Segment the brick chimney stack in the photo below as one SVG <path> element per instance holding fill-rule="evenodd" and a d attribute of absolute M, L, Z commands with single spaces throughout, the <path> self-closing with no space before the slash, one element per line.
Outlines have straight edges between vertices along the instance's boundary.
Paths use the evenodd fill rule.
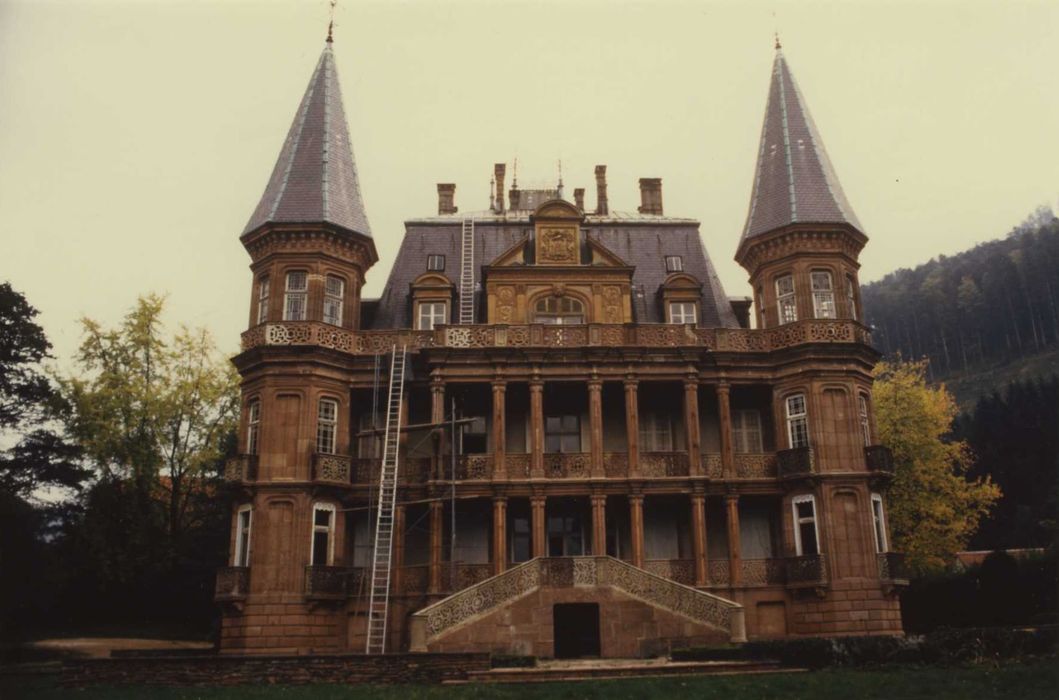
<path fill-rule="evenodd" d="M 520 208 L 520 190 L 514 187 L 509 190 L 509 206 L 511 211 L 518 211 Z"/>
<path fill-rule="evenodd" d="M 607 197 L 606 170 L 607 165 L 596 165 L 595 170 L 597 197 L 596 215 L 609 215 L 609 207 Z"/>
<path fill-rule="evenodd" d="M 644 214 L 663 215 L 662 188 L 662 182 L 660 178 L 640 178 L 639 183 L 641 195 L 641 205 L 637 211 Z"/>
<path fill-rule="evenodd" d="M 494 174 L 496 193 L 495 209 L 499 214 L 505 210 L 504 203 L 504 184 L 506 169 L 506 164 L 497 162 L 494 166 Z"/>
<path fill-rule="evenodd" d="M 438 215 L 455 214 L 458 210 L 454 203 L 454 194 L 456 186 L 454 183 L 437 183 L 438 199 Z"/>
<path fill-rule="evenodd" d="M 584 200 L 585 188 L 575 188 L 574 193 L 575 206 L 583 212 L 584 210 Z"/>

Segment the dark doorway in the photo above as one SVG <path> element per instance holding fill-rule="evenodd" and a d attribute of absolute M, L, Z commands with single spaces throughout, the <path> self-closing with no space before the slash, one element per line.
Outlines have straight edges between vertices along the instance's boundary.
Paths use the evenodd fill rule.
<path fill-rule="evenodd" d="M 554 654 L 555 658 L 600 657 L 600 628 L 599 605 L 592 603 L 572 603 L 553 605 L 553 622 Z"/>

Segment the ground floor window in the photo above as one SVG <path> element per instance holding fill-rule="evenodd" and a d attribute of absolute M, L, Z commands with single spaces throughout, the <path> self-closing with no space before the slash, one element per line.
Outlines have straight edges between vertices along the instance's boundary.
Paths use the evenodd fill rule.
<path fill-rule="evenodd" d="M 335 515 L 336 510 L 334 504 L 319 504 L 314 505 L 310 565 L 315 566 L 330 566 L 333 562 Z"/>
<path fill-rule="evenodd" d="M 797 556 L 814 556 L 820 553 L 815 510 L 815 499 L 812 495 L 796 496 L 792 501 L 793 517 L 796 550 Z"/>

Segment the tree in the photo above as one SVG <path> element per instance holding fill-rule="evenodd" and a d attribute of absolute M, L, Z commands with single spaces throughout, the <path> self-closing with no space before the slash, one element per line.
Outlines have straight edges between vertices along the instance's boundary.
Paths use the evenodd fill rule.
<path fill-rule="evenodd" d="M 896 472 L 889 499 L 889 517 L 895 549 L 907 552 L 912 569 L 922 572 L 939 569 L 950 561 L 954 553 L 964 548 L 983 518 L 1001 493 L 987 476 L 969 481 L 964 473 L 972 457 L 966 442 L 945 440 L 957 412 L 955 401 L 943 387 L 931 388 L 926 381 L 927 362 L 882 362 L 877 366 L 874 399 L 877 426 L 881 442 L 892 449 Z"/>

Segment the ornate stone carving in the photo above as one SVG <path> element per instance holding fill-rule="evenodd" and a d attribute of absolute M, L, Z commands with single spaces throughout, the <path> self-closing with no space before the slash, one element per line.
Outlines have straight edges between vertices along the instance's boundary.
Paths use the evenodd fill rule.
<path fill-rule="evenodd" d="M 590 453 L 570 453 L 568 454 L 544 454 L 544 461 L 545 475 L 549 478 L 587 478 L 590 474 Z"/>
<path fill-rule="evenodd" d="M 237 601 L 245 599 L 249 590 L 249 583 L 250 569 L 246 567 L 222 567 L 217 570 L 216 576 L 214 597 L 216 601 Z"/>
<path fill-rule="evenodd" d="M 516 292 L 513 286 L 504 285 L 497 288 L 496 301 L 496 323 L 509 324 L 514 321 L 515 311 Z"/>
<path fill-rule="evenodd" d="M 492 466 L 493 460 L 492 455 L 484 454 L 471 454 L 467 455 L 462 455 L 458 458 L 456 478 L 462 480 L 484 480 L 490 478 L 492 471 Z"/>
<path fill-rule="evenodd" d="M 728 559 L 709 559 L 707 567 L 708 582 L 712 585 L 728 585 L 730 581 L 730 564 Z"/>
<path fill-rule="evenodd" d="M 646 477 L 678 477 L 687 476 L 689 472 L 689 460 L 686 452 L 645 452 L 640 454 L 640 473 Z"/>
<path fill-rule="evenodd" d="M 646 561 L 644 565 L 645 570 L 661 577 L 672 580 L 685 585 L 694 585 L 694 561 L 690 559 L 675 559 L 673 560 L 654 560 Z"/>
<path fill-rule="evenodd" d="M 623 321 L 621 298 L 621 289 L 617 286 L 608 285 L 603 288 L 603 322 L 617 324 Z"/>
<path fill-rule="evenodd" d="M 785 582 L 785 567 L 782 559 L 742 559 L 741 564 L 742 583 L 749 586 L 760 585 L 779 585 Z"/>
<path fill-rule="evenodd" d="M 313 481 L 323 481 L 350 484 L 351 464 L 351 458 L 343 455 L 327 454 L 313 454 Z"/>
<path fill-rule="evenodd" d="M 604 470 L 606 477 L 617 478 L 628 476 L 628 455 L 625 453 L 604 452 Z"/>
<path fill-rule="evenodd" d="M 506 472 L 509 478 L 528 478 L 530 475 L 530 454 L 509 453 L 504 454 Z"/>
<path fill-rule="evenodd" d="M 775 478 L 777 474 L 776 458 L 774 454 L 736 454 L 734 458 L 735 464 L 735 477 L 741 479 L 762 479 Z"/>
<path fill-rule="evenodd" d="M 541 227 L 538 234 L 539 240 L 537 254 L 537 262 L 548 264 L 575 264 L 579 262 L 578 247 L 578 229 L 574 227 Z"/>
<path fill-rule="evenodd" d="M 721 455 L 717 453 L 705 453 L 702 455 L 703 461 L 703 466 L 707 477 L 713 479 L 723 479 L 723 464 Z"/>

